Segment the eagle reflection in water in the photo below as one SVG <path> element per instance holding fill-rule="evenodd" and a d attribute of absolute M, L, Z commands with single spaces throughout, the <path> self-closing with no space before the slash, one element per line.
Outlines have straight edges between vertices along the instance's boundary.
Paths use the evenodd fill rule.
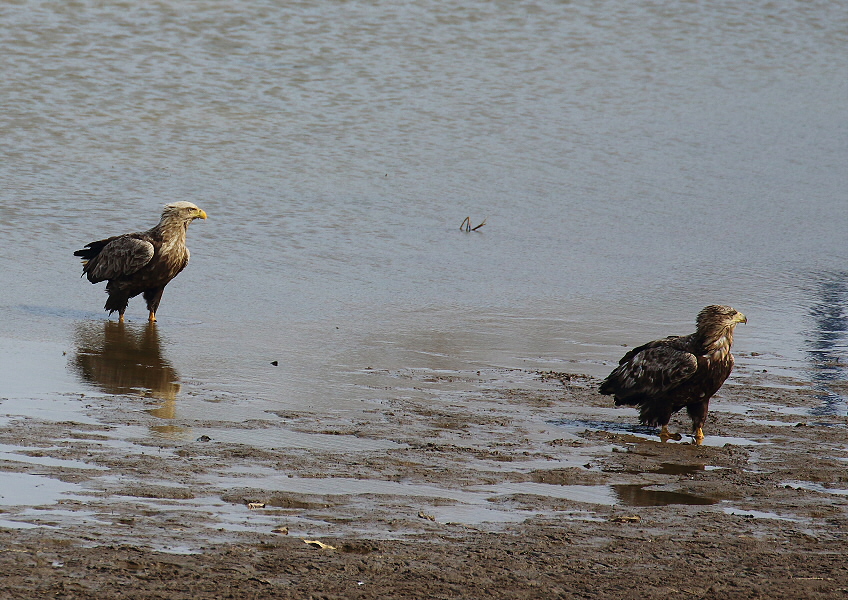
<path fill-rule="evenodd" d="M 162 405 L 147 412 L 164 419 L 174 419 L 176 415 L 176 397 L 180 391 L 179 376 L 175 368 L 163 355 L 161 342 L 155 323 L 148 322 L 140 326 L 128 323 L 107 321 L 80 323 L 76 332 L 76 352 L 72 362 L 74 369 L 83 380 L 108 394 L 142 396 L 155 398 L 165 401 Z M 152 428 L 157 432 L 166 436 L 180 433 L 184 429 L 171 426 L 159 426 Z"/>

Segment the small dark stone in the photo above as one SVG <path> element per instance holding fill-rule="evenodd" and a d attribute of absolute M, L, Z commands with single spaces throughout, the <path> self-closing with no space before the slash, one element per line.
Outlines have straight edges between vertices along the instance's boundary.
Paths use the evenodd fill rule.
<path fill-rule="evenodd" d="M 272 360 L 270 364 L 274 366 L 278 366 L 278 364 L 279 364 L 277 360 L 274 360 L 273 362 Z"/>
<path fill-rule="evenodd" d="M 198 437 L 196 441 L 201 442 L 208 442 L 212 440 L 212 438 L 206 435 L 201 435 L 203 436 Z"/>

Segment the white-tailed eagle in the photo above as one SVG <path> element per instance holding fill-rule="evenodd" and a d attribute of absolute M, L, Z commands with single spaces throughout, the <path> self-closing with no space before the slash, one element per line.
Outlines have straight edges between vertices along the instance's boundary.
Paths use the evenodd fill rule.
<path fill-rule="evenodd" d="M 156 321 L 155 315 L 165 287 L 189 262 L 190 253 L 185 244 L 187 226 L 196 218 L 207 219 L 206 213 L 191 202 L 179 201 L 165 206 L 158 224 L 149 231 L 120 235 L 89 243 L 82 249 L 73 253 L 83 259 L 83 273 L 92 284 L 107 280 L 106 290 L 108 298 L 104 308 L 111 313 L 117 311 L 121 322 L 130 299 L 142 293 L 147 305 L 150 323 Z"/>
<path fill-rule="evenodd" d="M 673 336 L 650 342 L 629 351 L 600 386 L 600 394 L 614 395 L 615 405 L 630 405 L 640 407 L 640 422 L 645 425 L 662 427 L 660 436 L 664 441 L 673 437 L 667 427 L 672 415 L 685 407 L 692 421 L 692 434 L 698 444 L 704 439 L 703 428 L 708 412 L 709 400 L 719 389 L 730 374 L 734 365 L 734 359 L 730 351 L 736 324 L 748 322 L 745 315 L 728 306 L 714 305 L 706 307 L 698 314 L 696 332 L 686 336 Z"/>

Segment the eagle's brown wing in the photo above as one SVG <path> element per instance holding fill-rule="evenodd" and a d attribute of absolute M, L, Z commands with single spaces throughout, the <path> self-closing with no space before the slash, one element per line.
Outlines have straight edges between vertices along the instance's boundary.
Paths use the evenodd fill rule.
<path fill-rule="evenodd" d="M 622 359 L 619 365 L 606 379 L 602 384 L 600 390 L 602 394 L 613 394 L 618 398 L 651 396 L 670 390 L 693 376 L 698 368 L 697 357 L 686 349 L 681 338 L 670 338 L 643 345 L 630 351 Z"/>
<path fill-rule="evenodd" d="M 126 276 L 133 274 L 146 265 L 153 258 L 155 251 L 154 246 L 151 242 L 131 234 L 127 234 L 106 240 L 101 249 L 96 255 L 88 259 L 84 266 L 84 272 L 90 282 L 94 283 Z M 99 242 L 94 242 L 88 246 L 93 246 Z"/>

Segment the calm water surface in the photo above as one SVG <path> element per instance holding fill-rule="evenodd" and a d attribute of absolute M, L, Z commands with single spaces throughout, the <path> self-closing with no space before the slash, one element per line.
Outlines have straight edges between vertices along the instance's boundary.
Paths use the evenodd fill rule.
<path fill-rule="evenodd" d="M 363 369 L 523 367 L 605 375 L 627 346 L 672 333 L 689 333 L 697 310 L 710 303 L 729 303 L 750 317 L 736 332 L 740 367 L 777 370 L 814 384 L 821 393 L 813 410 L 845 413 L 845 400 L 832 385 L 846 379 L 848 332 L 848 13 L 840 0 L 744 2 L 388 2 L 7 2 L 0 13 L 0 398 L 82 391 L 149 393 L 166 401 L 161 417 L 209 417 L 209 394 L 322 410 L 350 407 L 375 394 L 360 382 Z M 83 281 L 73 251 L 92 239 L 152 227 L 164 202 L 196 201 L 211 217 L 190 227 L 191 266 L 166 289 L 157 327 L 146 327 L 143 301 L 132 301 L 125 328 L 105 321 L 103 288 Z M 459 232 L 464 217 L 487 224 L 477 233 Z"/>

